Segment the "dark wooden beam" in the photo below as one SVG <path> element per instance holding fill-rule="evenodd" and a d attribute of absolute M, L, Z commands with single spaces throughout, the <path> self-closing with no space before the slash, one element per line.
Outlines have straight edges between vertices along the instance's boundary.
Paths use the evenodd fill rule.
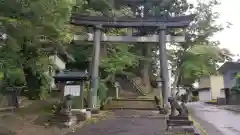
<path fill-rule="evenodd" d="M 149 2 L 156 4 L 161 2 L 164 0 L 112 0 L 115 2 L 113 3 L 122 4 L 140 4 L 144 3 Z M 89 4 L 90 3 L 98 0 L 88 0 Z"/>
<path fill-rule="evenodd" d="M 164 0 L 114 0 L 115 5 L 117 6 L 122 5 L 126 5 L 131 6 L 140 5 L 144 4 L 148 2 L 149 4 L 149 2 L 156 5 L 162 2 Z"/>
<path fill-rule="evenodd" d="M 164 24 L 166 27 L 167 28 L 184 28 L 189 26 L 190 22 L 194 19 L 195 15 L 191 15 L 175 17 L 166 17 L 158 18 L 154 17 L 148 18 L 132 18 L 128 17 L 114 18 L 99 16 L 85 16 L 76 14 L 72 14 L 70 22 L 71 24 L 79 26 L 86 26 L 90 27 L 98 25 L 102 25 L 102 27 L 121 28 L 127 28 L 131 27 L 133 28 L 152 27 L 159 27 L 159 26 Z"/>

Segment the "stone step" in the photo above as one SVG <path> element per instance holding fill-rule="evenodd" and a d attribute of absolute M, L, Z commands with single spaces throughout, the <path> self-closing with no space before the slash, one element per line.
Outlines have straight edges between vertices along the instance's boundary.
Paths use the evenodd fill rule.
<path fill-rule="evenodd" d="M 105 110 L 153 110 L 154 111 L 158 109 L 155 108 L 149 108 L 143 107 L 145 108 L 137 107 L 116 107 L 112 106 L 108 106 L 103 109 Z"/>
<path fill-rule="evenodd" d="M 134 98 L 131 98 L 127 99 L 114 99 L 107 104 L 104 108 L 105 109 L 131 109 L 135 110 L 133 109 L 140 110 L 157 110 L 156 104 L 155 104 L 154 100 L 150 99 L 140 99 Z"/>
<path fill-rule="evenodd" d="M 193 127 L 189 126 L 181 126 L 179 127 L 174 127 L 169 130 L 170 132 L 177 133 L 195 133 L 195 131 Z"/>
<path fill-rule="evenodd" d="M 112 104 L 110 105 L 125 106 L 134 106 L 149 107 L 153 107 L 155 108 L 156 106 L 154 102 L 155 101 L 148 100 L 142 101 L 144 100 L 114 100 L 110 102 Z"/>
<path fill-rule="evenodd" d="M 145 97 L 137 98 L 133 97 L 125 98 L 121 98 L 121 97 L 117 99 L 113 99 L 113 101 L 144 101 L 155 102 L 153 98 L 143 98 Z"/>
<path fill-rule="evenodd" d="M 192 126 L 193 125 L 193 121 L 187 120 L 167 120 L 167 125 L 170 126 Z"/>
<path fill-rule="evenodd" d="M 201 135 L 199 133 L 193 132 L 188 132 L 180 130 L 178 131 L 169 131 L 164 134 L 171 135 L 179 135 L 177 134 L 182 135 Z"/>
<path fill-rule="evenodd" d="M 185 116 L 169 116 L 169 120 L 188 120 L 189 119 L 188 116 L 184 117 Z"/>

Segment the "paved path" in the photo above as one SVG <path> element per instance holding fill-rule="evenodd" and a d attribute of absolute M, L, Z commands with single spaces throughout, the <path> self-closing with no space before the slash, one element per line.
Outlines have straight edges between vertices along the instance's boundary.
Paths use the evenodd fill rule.
<path fill-rule="evenodd" d="M 211 105 L 203 104 L 205 103 L 195 102 L 197 103 L 192 103 L 188 104 L 188 107 L 192 109 L 194 111 L 194 115 L 197 119 L 197 123 L 199 119 L 200 126 L 201 125 L 204 129 L 204 125 L 208 124 L 207 129 L 208 134 L 213 135 L 240 135 L 240 123 L 239 125 L 240 119 L 240 115 L 239 113 L 235 113 L 231 111 L 226 110 L 223 108 Z M 208 128 L 212 126 L 212 128 L 210 129 Z M 208 133 L 211 132 L 213 133 Z"/>
<path fill-rule="evenodd" d="M 154 112 L 150 111 L 138 111 L 122 110 L 118 110 L 114 112 L 114 117 L 110 117 L 110 118 L 106 120 L 102 120 L 98 122 L 93 124 L 89 124 L 84 126 L 73 133 L 69 133 L 66 135 L 164 135 L 164 132 L 163 134 L 165 128 L 164 123 L 164 117 Z"/>

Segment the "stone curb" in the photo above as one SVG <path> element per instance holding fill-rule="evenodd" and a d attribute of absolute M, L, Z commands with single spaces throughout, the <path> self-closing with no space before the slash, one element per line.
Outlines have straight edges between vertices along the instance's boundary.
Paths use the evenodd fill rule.
<path fill-rule="evenodd" d="M 165 119 L 165 116 L 117 116 L 114 118 L 140 118 L 153 119 Z"/>
<path fill-rule="evenodd" d="M 223 109 L 235 112 L 240 112 L 240 109 L 229 108 L 225 108 Z"/>
<path fill-rule="evenodd" d="M 199 123 L 194 120 L 190 115 L 189 118 L 192 122 L 193 120 L 194 126 L 193 124 L 194 128 L 198 131 L 196 132 L 199 132 L 200 135 L 208 135 L 208 133 L 203 129 Z"/>
<path fill-rule="evenodd" d="M 207 135 L 209 134 L 210 135 L 224 135 L 223 133 L 214 127 L 215 126 L 210 123 L 206 121 L 195 115 L 194 109 L 193 111 L 191 108 L 188 108 L 190 112 L 192 120 L 193 118 L 196 123 L 195 124 L 196 127 L 196 124 L 200 127 L 206 131 Z"/>

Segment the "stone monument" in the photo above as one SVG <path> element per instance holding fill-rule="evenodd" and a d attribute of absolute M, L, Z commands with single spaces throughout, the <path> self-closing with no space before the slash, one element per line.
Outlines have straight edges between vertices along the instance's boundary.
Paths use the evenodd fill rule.
<path fill-rule="evenodd" d="M 68 127 L 70 127 L 73 123 L 72 118 L 72 114 L 71 110 L 72 106 L 72 96 L 70 95 L 66 95 L 63 102 L 62 101 L 61 106 L 59 114 L 59 118 L 61 122 L 63 122 L 64 125 Z"/>

